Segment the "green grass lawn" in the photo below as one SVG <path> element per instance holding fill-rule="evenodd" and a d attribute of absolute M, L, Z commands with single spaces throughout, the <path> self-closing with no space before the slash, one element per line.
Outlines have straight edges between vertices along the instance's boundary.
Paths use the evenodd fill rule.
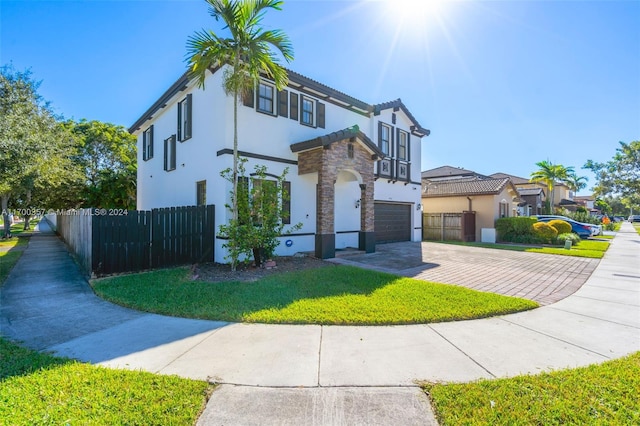
<path fill-rule="evenodd" d="M 143 372 L 107 369 L 52 356 L 26 349 L 0 338 L 0 424 L 15 425 L 83 425 L 96 424 L 141 425 L 146 424 L 193 425 L 203 409 L 212 387 L 206 382 L 184 379 L 174 376 L 162 376 Z"/>
<path fill-rule="evenodd" d="M 191 280 L 187 267 L 93 280 L 92 285 L 98 295 L 112 302 L 139 310 L 175 316 L 236 322 L 364 325 L 425 323 L 479 318 L 531 309 L 539 306 L 533 301 L 481 292 L 455 286 L 428 282 L 347 266 L 337 266 L 275 275 L 254 282 L 235 282 L 211 283 Z"/>
<path fill-rule="evenodd" d="M 477 247 L 526 252 L 561 255 L 568 256 L 591 258 L 601 259 L 611 243 L 608 241 L 582 240 L 576 245 L 569 250 L 563 248 L 565 247 L 539 247 L 511 244 L 471 242 L 445 241 L 433 241 L 440 243 L 461 245 Z"/>
<path fill-rule="evenodd" d="M 640 351 L 624 358 L 582 368 L 559 371 L 532 376 L 520 376 L 508 379 L 486 380 L 465 384 L 428 384 L 423 387 L 429 395 L 441 425 L 557 425 L 562 424 L 585 425 L 640 425 Z"/>
<path fill-rule="evenodd" d="M 23 237 L 19 238 L 14 237 L 7 240 L 0 240 L 0 287 L 2 286 L 10 271 L 21 256 L 24 249 L 28 243 L 28 238 Z"/>

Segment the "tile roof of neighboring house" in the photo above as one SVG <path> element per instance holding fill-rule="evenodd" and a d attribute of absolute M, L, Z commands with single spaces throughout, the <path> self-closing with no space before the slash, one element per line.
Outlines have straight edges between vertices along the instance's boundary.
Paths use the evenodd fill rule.
<path fill-rule="evenodd" d="M 500 173 L 496 173 L 489 175 L 489 176 L 493 178 L 510 178 L 514 185 L 530 183 L 529 179 L 520 177 L 517 176 L 498 172 Z"/>
<path fill-rule="evenodd" d="M 421 177 L 424 179 L 451 178 L 474 177 L 486 177 L 473 171 L 455 167 L 449 166 L 443 166 L 421 172 Z"/>
<path fill-rule="evenodd" d="M 539 195 L 544 193 L 543 189 L 539 187 L 535 188 L 517 188 L 518 192 L 521 196 L 534 195 Z"/>
<path fill-rule="evenodd" d="M 594 197 L 591 195 L 587 196 L 574 196 L 574 201 L 595 201 L 595 197 Z"/>
<path fill-rule="evenodd" d="M 365 116 L 369 116 L 373 113 L 377 115 L 382 110 L 389 108 L 398 108 L 402 110 L 413 124 L 410 131 L 415 135 L 420 137 L 429 135 L 430 131 L 422 127 L 402 102 L 400 99 L 390 102 L 374 105 L 369 104 L 300 74 L 294 71 L 287 69 L 287 73 L 289 78 L 289 86 L 302 92 L 307 93 L 324 101 L 329 102 Z M 153 117 L 159 109 L 165 107 L 172 97 L 187 88 L 191 81 L 189 78 L 189 72 L 187 71 L 129 128 L 130 134 L 140 129 L 145 122 Z M 217 72 L 220 68 L 215 68 L 212 72 Z"/>
<path fill-rule="evenodd" d="M 358 126 L 356 124 L 355 126 L 334 132 L 312 139 L 292 144 L 290 147 L 292 152 L 298 152 L 316 148 L 328 146 L 335 142 L 350 138 L 359 139 L 364 146 L 373 154 L 380 158 L 384 157 L 384 155 L 377 145 L 372 142 L 365 134 L 360 131 Z"/>
<path fill-rule="evenodd" d="M 507 177 L 502 179 L 475 179 L 477 180 L 464 179 L 445 181 L 440 181 L 428 182 L 423 185 L 423 192 L 422 196 L 426 198 L 431 197 L 478 195 L 494 195 L 500 193 L 510 182 Z"/>
<path fill-rule="evenodd" d="M 384 103 L 377 104 L 372 106 L 372 111 L 375 115 L 379 115 L 382 110 L 393 108 L 395 112 L 397 110 L 402 110 L 414 125 L 410 128 L 412 132 L 416 132 L 422 135 L 426 136 L 430 136 L 430 130 L 421 127 L 419 123 L 411 113 L 406 107 L 399 97 L 398 99 Z"/>

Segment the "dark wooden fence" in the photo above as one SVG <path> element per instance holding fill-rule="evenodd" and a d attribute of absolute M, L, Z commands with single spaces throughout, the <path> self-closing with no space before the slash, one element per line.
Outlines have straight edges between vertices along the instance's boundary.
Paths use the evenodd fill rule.
<path fill-rule="evenodd" d="M 475 212 L 466 211 L 461 213 L 423 213 L 422 229 L 423 231 L 423 240 L 460 241 L 475 241 Z"/>
<path fill-rule="evenodd" d="M 156 209 L 149 211 L 129 211 L 121 215 L 92 215 L 92 255 L 91 270 L 97 274 L 106 274 L 137 271 L 153 268 L 212 261 L 214 259 L 215 209 L 213 205 Z"/>

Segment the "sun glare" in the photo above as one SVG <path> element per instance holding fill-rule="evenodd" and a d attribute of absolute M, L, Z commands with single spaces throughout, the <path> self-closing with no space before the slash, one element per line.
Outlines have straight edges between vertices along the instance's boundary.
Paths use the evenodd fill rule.
<path fill-rule="evenodd" d="M 387 11 L 392 18 L 396 20 L 398 24 L 405 25 L 419 25 L 426 20 L 436 18 L 443 14 L 446 7 L 446 3 L 450 0 L 387 0 Z"/>

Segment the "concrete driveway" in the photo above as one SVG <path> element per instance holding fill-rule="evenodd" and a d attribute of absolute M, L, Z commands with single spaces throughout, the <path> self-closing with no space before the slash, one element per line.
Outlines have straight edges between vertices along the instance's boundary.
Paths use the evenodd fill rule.
<path fill-rule="evenodd" d="M 429 242 L 403 242 L 377 245 L 375 253 L 346 255 L 330 260 L 335 263 L 346 264 L 378 270 L 423 280 L 458 285 L 477 290 L 530 299 L 544 305 L 554 303 L 574 293 L 585 283 L 599 263 L 600 259 L 592 259 L 484 248 Z"/>

